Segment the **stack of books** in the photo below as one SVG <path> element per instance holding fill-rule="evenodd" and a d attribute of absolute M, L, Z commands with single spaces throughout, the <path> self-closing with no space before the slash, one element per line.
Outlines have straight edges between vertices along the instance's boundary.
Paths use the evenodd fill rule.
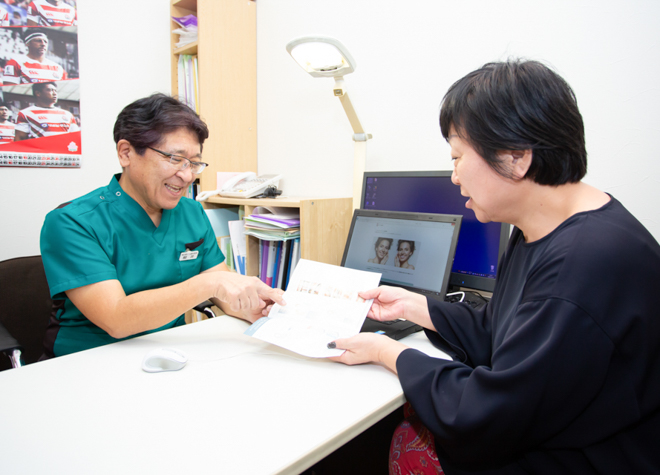
<path fill-rule="evenodd" d="M 260 267 L 259 278 L 269 286 L 286 290 L 288 280 L 300 258 L 300 218 L 298 209 L 256 207 L 252 215 L 245 216 L 245 234 L 254 236 L 260 239 L 259 253 L 260 261 Z"/>

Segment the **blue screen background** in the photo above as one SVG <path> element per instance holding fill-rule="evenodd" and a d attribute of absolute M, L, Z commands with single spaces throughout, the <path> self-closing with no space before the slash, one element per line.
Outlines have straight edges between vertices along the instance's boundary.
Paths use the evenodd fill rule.
<path fill-rule="evenodd" d="M 479 223 L 472 210 L 465 208 L 467 198 L 460 195 L 460 187 L 453 184 L 449 176 L 386 176 L 384 177 L 367 177 L 364 191 L 363 208 L 375 210 L 452 214 L 457 214 L 463 216 L 452 272 L 494 279 L 496 276 L 500 243 L 501 223 Z"/>

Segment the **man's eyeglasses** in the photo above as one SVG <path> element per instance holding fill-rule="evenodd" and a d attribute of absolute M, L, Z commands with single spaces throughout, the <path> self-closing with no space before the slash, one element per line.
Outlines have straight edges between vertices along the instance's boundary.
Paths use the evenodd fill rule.
<path fill-rule="evenodd" d="M 179 170 L 186 170 L 189 166 L 194 174 L 200 174 L 209 164 L 199 161 L 192 161 L 189 159 L 180 155 L 172 154 L 161 151 L 156 149 L 152 147 L 146 147 L 152 150 L 169 159 L 169 163 Z"/>

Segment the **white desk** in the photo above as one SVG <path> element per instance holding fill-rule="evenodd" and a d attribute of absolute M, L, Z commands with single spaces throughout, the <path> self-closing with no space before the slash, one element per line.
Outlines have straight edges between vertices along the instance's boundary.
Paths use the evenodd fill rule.
<path fill-rule="evenodd" d="M 325 360 L 306 358 L 241 334 L 248 324 L 230 317 L 221 317 L 0 373 L 0 473 L 25 474 L 45 473 L 64 474 L 141 473 L 239 474 L 300 473 L 399 407 L 405 400 L 397 377 L 379 365 L 347 366 Z M 191 360 L 180 372 L 150 373 L 141 371 L 141 361 L 147 352 L 157 347 L 171 347 L 185 351 Z M 422 332 L 401 341 L 435 356 L 449 358 L 430 344 Z"/>

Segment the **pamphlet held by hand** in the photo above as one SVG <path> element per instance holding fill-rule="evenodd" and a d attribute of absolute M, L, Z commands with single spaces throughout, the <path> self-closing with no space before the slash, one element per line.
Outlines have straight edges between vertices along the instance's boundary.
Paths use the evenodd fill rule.
<path fill-rule="evenodd" d="M 327 344 L 335 339 L 349 337 L 359 333 L 373 300 L 363 300 L 357 293 L 378 287 L 382 274 L 357 270 L 306 260 L 300 258 L 284 295 L 285 307 L 275 304 L 267 317 L 263 317 L 248 328 L 245 334 L 306 356 L 319 358 L 342 355 L 343 350 L 327 348 Z"/>

